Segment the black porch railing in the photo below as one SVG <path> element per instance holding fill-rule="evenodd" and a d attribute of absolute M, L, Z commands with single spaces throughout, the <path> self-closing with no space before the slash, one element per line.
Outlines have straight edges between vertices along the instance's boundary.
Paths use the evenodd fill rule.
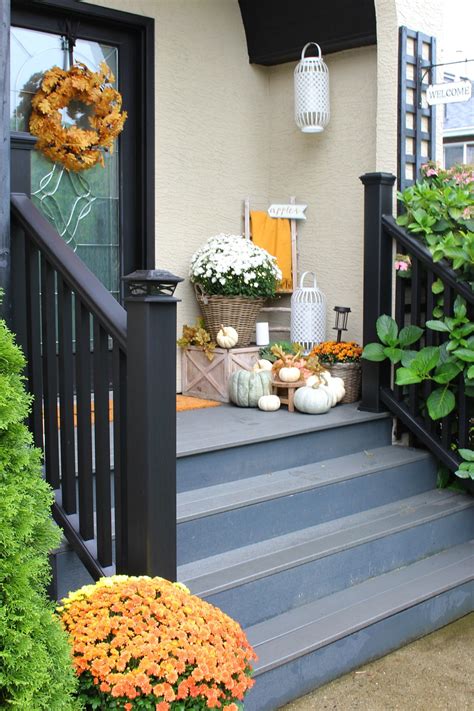
<path fill-rule="evenodd" d="M 25 194 L 12 194 L 12 262 L 15 332 L 28 360 L 27 377 L 33 400 L 30 424 L 35 444 L 44 450 L 45 477 L 55 492 L 53 517 L 93 578 L 117 572 L 158 575 L 171 579 L 176 579 L 176 497 L 175 464 L 176 442 L 175 367 L 176 299 L 171 295 L 179 279 L 161 271 L 137 272 L 125 279 L 129 290 L 126 311 L 59 236 Z"/>
<path fill-rule="evenodd" d="M 377 341 L 376 320 L 382 314 L 392 315 L 400 329 L 409 324 L 424 327 L 428 320 L 436 319 L 440 308 L 446 317 L 452 317 L 455 298 L 459 296 L 465 299 L 468 319 L 474 320 L 474 293 L 468 284 L 462 282 L 445 261 L 434 262 L 428 249 L 417 239 L 398 226 L 392 215 L 394 175 L 372 172 L 361 177 L 365 190 L 364 273 L 364 344 Z M 431 450 L 436 457 L 452 471 L 458 470 L 460 461 L 455 448 L 470 448 L 469 435 L 474 415 L 473 398 L 466 395 L 463 372 L 458 375 L 455 389 L 456 409 L 447 416 L 435 421 L 430 418 L 425 404 L 434 386 L 429 382 L 400 387 L 394 384 L 396 368 L 388 362 L 378 363 L 363 361 L 363 385 L 360 409 L 375 412 L 389 409 L 421 443 Z M 411 276 L 409 280 L 397 277 L 393 284 L 394 258 L 395 253 L 409 254 L 411 261 Z M 421 346 L 438 346 L 448 338 L 447 334 L 426 329 Z M 432 289 L 434 282 L 442 284 L 442 304 Z"/>

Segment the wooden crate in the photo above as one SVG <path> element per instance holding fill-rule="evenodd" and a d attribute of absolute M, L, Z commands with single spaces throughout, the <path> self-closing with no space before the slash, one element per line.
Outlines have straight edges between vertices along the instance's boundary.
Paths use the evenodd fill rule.
<path fill-rule="evenodd" d="M 229 402 L 228 387 L 228 379 L 233 372 L 243 369 L 250 370 L 258 359 L 259 346 L 252 346 L 229 349 L 215 348 L 213 361 L 209 361 L 201 349 L 191 346 L 182 350 L 182 395 L 188 395 L 225 402 Z"/>

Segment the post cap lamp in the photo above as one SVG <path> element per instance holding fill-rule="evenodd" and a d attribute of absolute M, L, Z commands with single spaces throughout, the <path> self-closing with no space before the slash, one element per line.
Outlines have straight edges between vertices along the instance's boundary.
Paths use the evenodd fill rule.
<path fill-rule="evenodd" d="M 351 311 L 350 307 L 335 306 L 333 310 L 336 312 L 335 327 L 332 329 L 337 331 L 337 342 L 340 343 L 341 341 L 343 331 L 347 331 L 348 316 Z"/>
<path fill-rule="evenodd" d="M 327 66 L 322 58 L 320 46 L 314 42 L 308 42 L 303 49 L 300 62 L 296 66 L 294 73 L 295 110 L 295 122 L 303 133 L 315 133 L 322 132 L 329 122 L 330 116 L 329 83 L 329 74 Z M 319 55 L 306 57 L 305 52 L 312 44 L 317 48 Z"/>

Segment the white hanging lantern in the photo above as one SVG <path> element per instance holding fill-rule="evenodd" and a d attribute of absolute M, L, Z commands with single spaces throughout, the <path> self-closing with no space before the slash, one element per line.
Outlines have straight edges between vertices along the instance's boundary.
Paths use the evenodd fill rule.
<path fill-rule="evenodd" d="M 322 342 L 326 339 L 326 298 L 322 291 L 317 288 L 316 278 L 313 272 L 304 272 L 301 277 L 300 285 L 294 292 L 291 298 L 291 340 L 302 345 L 305 353 L 309 352 L 315 344 Z M 304 287 L 304 280 L 307 275 L 312 275 L 314 284 L 310 287 Z"/>
<path fill-rule="evenodd" d="M 296 67 L 294 73 L 295 109 L 295 120 L 298 127 L 305 133 L 315 133 L 323 131 L 329 122 L 330 116 L 329 83 L 329 75 L 328 68 L 321 56 L 321 49 L 317 43 L 308 42 L 302 50 L 301 60 Z M 319 53 L 319 57 L 305 57 L 305 52 L 310 45 L 315 45 Z"/>

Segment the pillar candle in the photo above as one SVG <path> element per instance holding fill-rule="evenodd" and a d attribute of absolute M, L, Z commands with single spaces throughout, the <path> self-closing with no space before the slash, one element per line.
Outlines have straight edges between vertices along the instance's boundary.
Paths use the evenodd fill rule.
<path fill-rule="evenodd" d="M 268 322 L 256 322 L 256 344 L 259 346 L 263 346 L 268 345 L 270 341 L 269 336 L 269 326 Z"/>

